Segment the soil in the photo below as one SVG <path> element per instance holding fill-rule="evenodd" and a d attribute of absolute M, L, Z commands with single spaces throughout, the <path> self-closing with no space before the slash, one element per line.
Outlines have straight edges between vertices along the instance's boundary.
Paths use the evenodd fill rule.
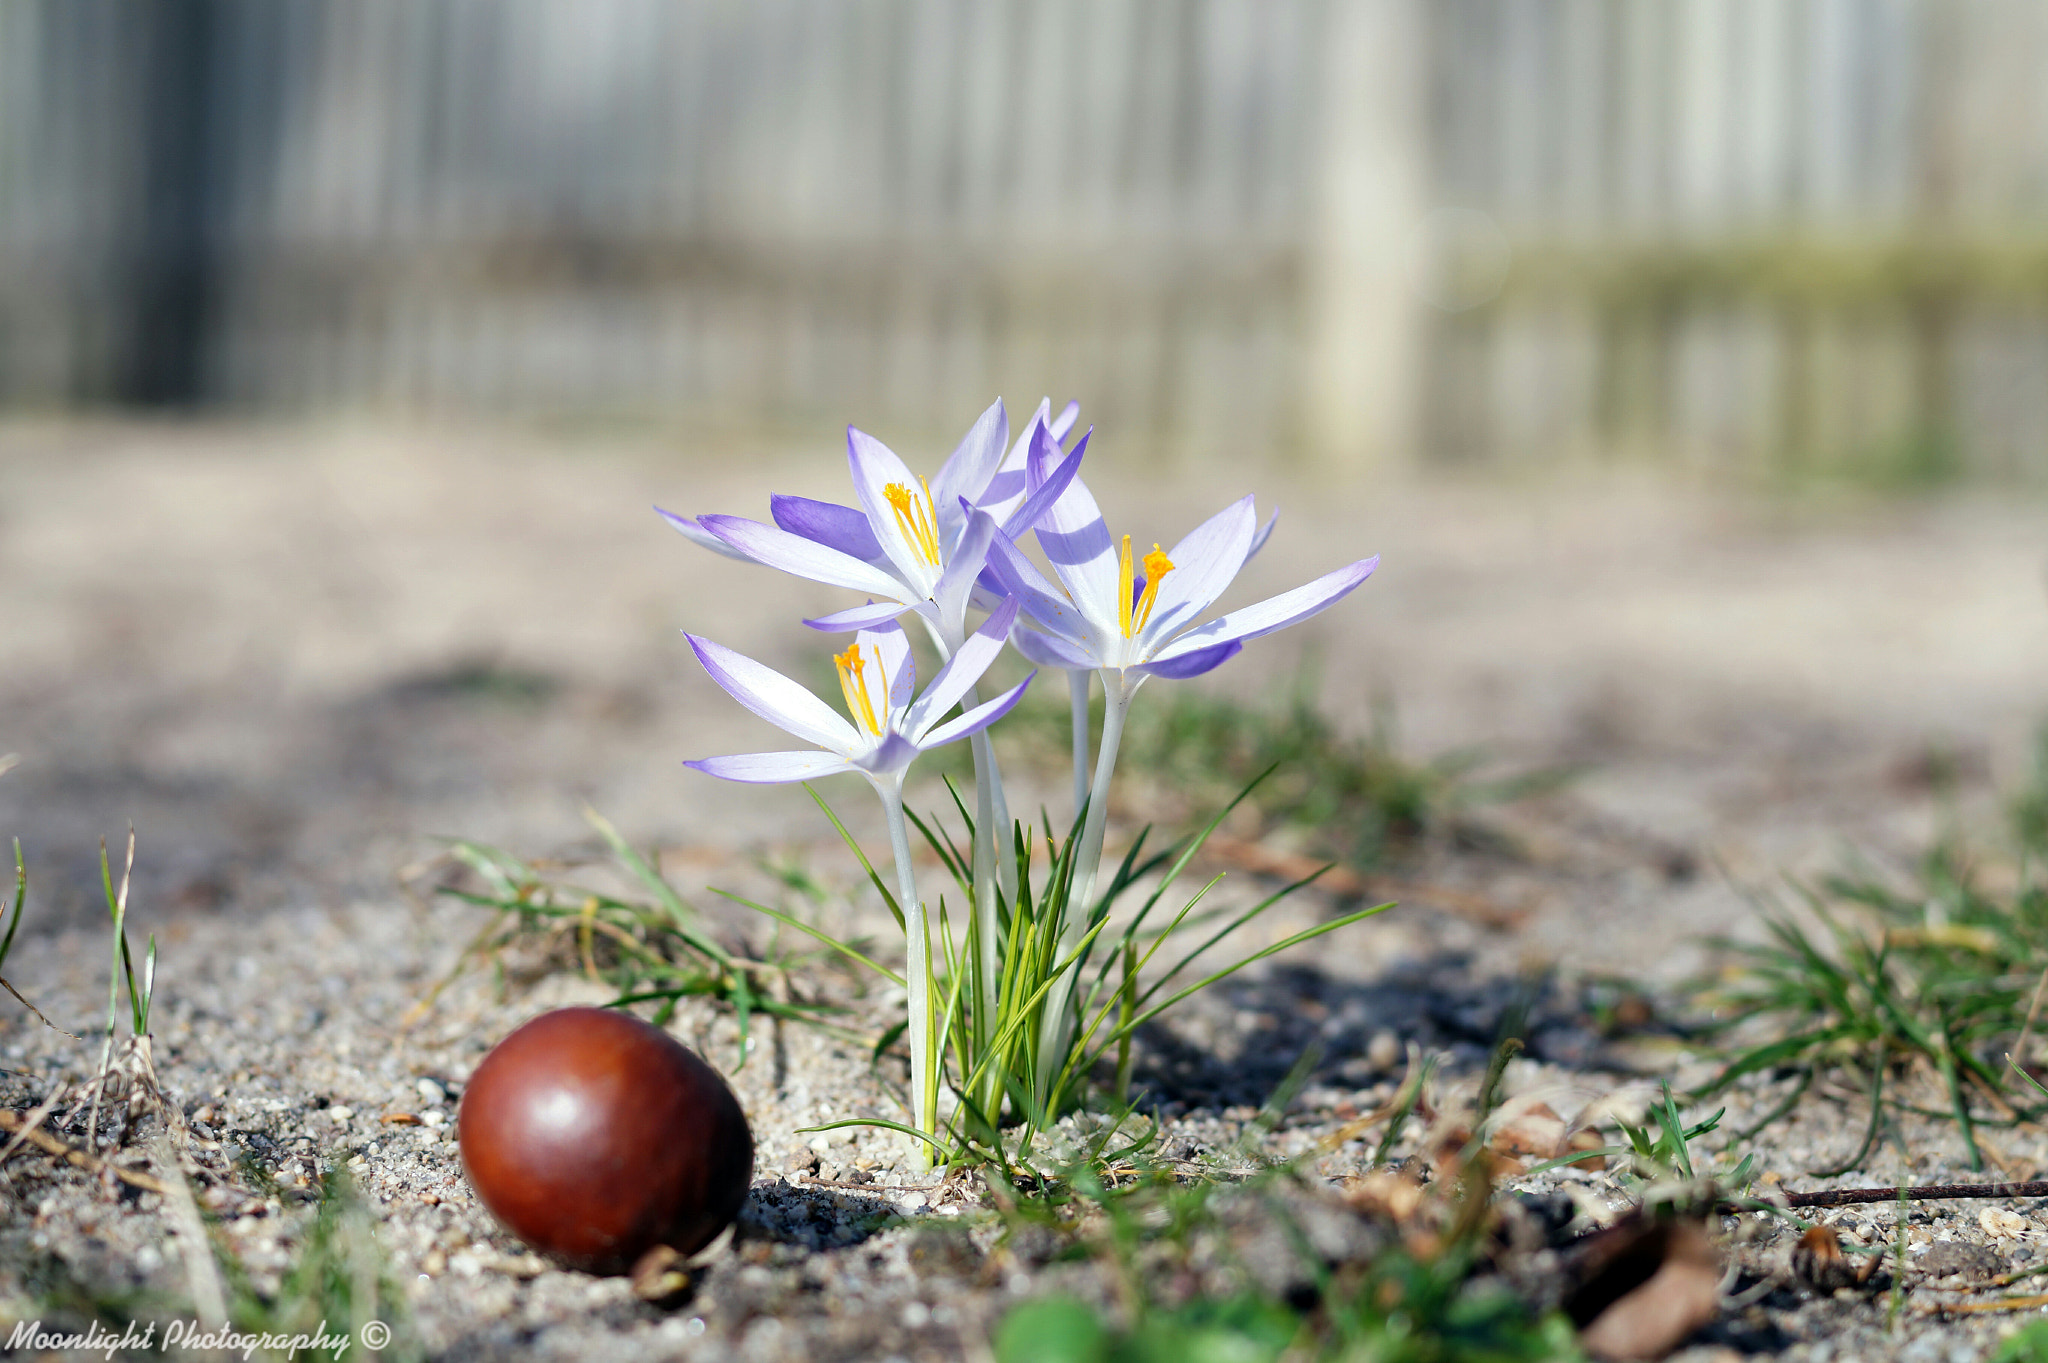
<path fill-rule="evenodd" d="M 730 1015 L 686 1005 L 672 1026 L 729 1075 L 757 1134 L 756 1184 L 739 1226 L 677 1302 L 647 1305 L 624 1282 L 550 1269 L 495 1227 L 467 1191 L 451 1132 L 463 1082 L 494 1040 L 542 1009 L 608 997 L 566 958 L 467 971 L 423 1009 L 486 917 L 431 893 L 443 837 L 464 836 L 534 856 L 589 855 L 586 802 L 645 847 L 730 941 L 763 944 L 766 925 L 706 890 L 778 895 L 774 865 L 799 863 L 827 885 L 845 925 L 878 921 L 842 851 L 799 791 L 721 786 L 678 763 L 773 740 L 704 678 L 677 632 L 686 627 L 814 680 L 824 644 L 794 621 L 845 604 L 839 594 L 706 554 L 663 528 L 648 507 L 763 515 L 769 489 L 845 498 L 835 442 L 708 432 L 17 422 L 0 429 L 0 750 L 21 758 L 0 780 L 0 831 L 20 836 L 33 881 L 27 921 L 4 975 L 55 1022 L 88 1039 L 103 1025 L 108 951 L 98 847 L 138 830 L 132 935 L 158 939 L 154 1059 L 168 1101 L 189 1127 L 188 1173 L 260 1290 L 274 1286 L 308 1231 L 310 1188 L 338 1161 L 365 1189 L 417 1338 L 433 1358 L 975 1358 L 1009 1305 L 1058 1285 L 1112 1301 L 1103 1275 L 1001 1246 L 979 1185 L 918 1172 L 889 1133 L 798 1130 L 844 1116 L 901 1114 L 863 1047 L 796 1024 L 762 1027 L 744 1065 Z M 1701 934 L 1755 932 L 1759 897 L 1855 855 L 1896 867 L 1949 824 L 1988 832 L 2030 761 L 2048 667 L 2048 553 L 2036 504 L 1967 491 L 1924 500 L 1737 491 L 1614 476 L 1538 482 L 1306 476 L 1283 468 L 1118 469 L 1105 447 L 1089 477 L 1112 517 L 1163 541 L 1246 489 L 1283 508 L 1280 532 L 1224 603 L 1251 601 L 1372 551 L 1384 562 L 1362 591 L 1310 625 L 1261 641 L 1202 685 L 1256 701 L 1314 671 L 1323 707 L 1352 733 L 1391 711 L 1407 755 L 1481 748 L 1487 773 L 1568 772 L 1547 794 L 1463 812 L 1367 878 L 1400 907 L 1194 999 L 1143 1037 L 1137 1079 L 1175 1157 L 1226 1175 L 1283 1156 L 1330 1183 L 1365 1172 L 1377 1137 L 1317 1144 L 1394 1092 L 1408 1044 L 1445 1053 L 1446 1095 L 1474 1083 L 1505 1007 L 1538 977 L 1528 1055 L 1509 1066 L 1506 1091 L 1565 1112 L 1639 1110 L 1660 1074 L 1683 1086 L 1708 1072 L 1685 1045 L 1615 1047 L 1584 1006 L 1589 990 L 1623 976 L 1653 1001 L 1709 961 Z M 167 1207 L 28 1150 L 9 1156 L 0 1193 L 0 1323 L 47 1312 L 52 1275 L 106 1292 L 186 1290 Z M 1790 1280 L 1788 1236 L 1752 1223 L 1733 1242 L 1748 1285 L 1783 1280 L 1693 1339 L 1683 1357 L 1980 1358 L 2016 1316 L 1937 1317 L 1932 1272 L 1916 1270 L 1895 1331 L 1880 1293 L 1816 1293 Z M 1788 1188 L 1968 1178 L 1954 1131 L 1930 1122 L 1829 1181 L 1808 1174 L 1853 1150 L 1862 1122 L 1848 1098 L 1818 1093 L 1748 1147 Z M 1913 1210 L 1913 1261 L 2021 1269 L 2048 1250 L 2048 1204 L 1951 1202 Z M 0 998 L 0 1098 L 19 1111 L 92 1072 L 99 1046 L 59 1035 Z M 1297 854 L 1299 833 L 1233 824 L 1223 903 L 1268 892 L 1257 858 Z M 1067 812 L 1061 767 L 1009 753 L 1014 806 Z M 1113 847 L 1145 819 L 1191 816 L 1137 773 L 1117 809 Z M 891 1000 L 819 966 L 856 1030 L 886 1026 Z M 1993 1137 L 2006 1176 L 2048 1172 L 2048 1136 L 2026 1129 Z M 1613 1176 L 1573 1171 L 1530 1179 L 1528 1192 L 1576 1185 L 1582 1204 L 1621 1205 Z M 1267 941 L 1329 913 L 1334 897 L 1306 892 L 1258 930 Z M 1276 1127 L 1253 1119 L 1311 1046 L 1309 1077 Z M 1849 1240 L 1888 1241 L 1890 1206 L 1833 1215 Z M 879 832 L 856 787 L 840 805 L 870 846 Z M 122 1159 L 141 1169 L 146 1119 Z M 1729 1129 L 1761 1099 L 1734 1094 Z"/>

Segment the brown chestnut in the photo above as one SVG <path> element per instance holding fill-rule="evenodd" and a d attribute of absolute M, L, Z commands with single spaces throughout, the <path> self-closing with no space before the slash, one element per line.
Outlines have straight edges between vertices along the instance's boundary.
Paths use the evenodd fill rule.
<path fill-rule="evenodd" d="M 711 1241 L 736 1215 L 751 1183 L 753 1139 L 738 1102 L 717 1071 L 662 1031 L 624 1012 L 579 1006 L 543 1014 L 515 1030 L 482 1060 L 464 1091 L 458 1117 L 461 1157 L 472 1185 L 485 1206 L 523 1242 L 567 1267 L 598 1273 L 621 1273 L 656 1245 L 690 1254 Z"/>

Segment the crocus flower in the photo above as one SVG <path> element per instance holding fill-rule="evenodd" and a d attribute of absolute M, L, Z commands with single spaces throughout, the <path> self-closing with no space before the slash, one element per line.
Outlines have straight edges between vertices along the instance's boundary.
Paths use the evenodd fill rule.
<path fill-rule="evenodd" d="M 1129 535 L 1113 538 L 1090 491 L 1075 477 L 1041 518 L 1035 534 L 1059 582 L 1048 581 L 1008 535 L 997 533 L 988 555 L 989 570 L 1030 619 L 1013 630 L 1012 641 L 1029 660 L 1080 676 L 1099 671 L 1105 686 L 1104 720 L 1081 833 L 1069 915 L 1062 925 L 1060 952 L 1075 952 L 1092 911 L 1106 828 L 1109 789 L 1126 712 L 1138 688 L 1150 677 L 1187 678 L 1207 672 L 1239 653 L 1246 641 L 1313 617 L 1357 587 L 1377 567 L 1377 557 L 1360 560 L 1294 590 L 1197 624 L 1263 541 L 1251 495 L 1217 513 L 1167 551 L 1157 544 L 1140 558 Z M 1075 962 L 1048 995 L 1040 1037 L 1038 1087 L 1044 1093 L 1077 1023 L 1071 1004 L 1080 963 Z M 1074 687 L 1076 801 L 1083 804 L 1084 688 Z M 1055 450 L 1037 437 L 1032 468 L 1044 469 Z"/>
<path fill-rule="evenodd" d="M 791 782 L 856 770 L 866 775 L 881 799 L 889 827 L 898 880 L 897 895 L 906 935 L 907 1033 L 911 1057 L 913 1119 L 919 1132 L 935 1133 L 941 1036 L 933 994 L 928 915 L 918 894 L 903 805 L 905 769 L 922 752 L 980 732 L 1018 703 L 1032 678 L 950 720 L 944 720 L 1002 650 L 1018 611 L 1017 602 L 1006 601 L 957 648 L 922 695 L 915 695 L 915 671 L 908 640 L 896 622 L 858 632 L 852 645 L 834 657 L 850 721 L 801 685 L 758 662 L 695 635 L 685 635 L 713 680 L 755 714 L 818 746 L 812 750 L 755 753 L 690 761 L 690 767 L 729 780 L 766 783 Z"/>
<path fill-rule="evenodd" d="M 992 543 L 988 566 L 1007 592 L 1020 600 L 1029 621 L 1012 633 L 1018 650 L 1042 665 L 1104 673 L 1105 683 L 1127 697 L 1148 677 L 1187 678 L 1209 671 L 1240 651 L 1244 642 L 1314 617 L 1362 583 L 1377 566 L 1377 556 L 1357 561 L 1298 588 L 1196 625 L 1264 540 L 1250 495 L 1231 505 L 1188 534 L 1169 551 L 1156 544 L 1139 558 L 1129 534 L 1114 540 L 1088 488 L 1077 478 L 1070 481 L 1043 517 L 1036 533 L 1059 582 L 1049 582 L 1017 547 L 1014 536 L 999 533 Z M 1034 456 L 1042 468 L 1049 454 L 1042 444 Z"/>
<path fill-rule="evenodd" d="M 860 771 L 879 787 L 900 788 L 905 770 L 918 754 L 982 731 L 1016 704 L 1032 678 L 950 720 L 944 719 L 998 656 L 1019 610 L 1015 602 L 1005 602 L 953 655 L 921 695 L 915 695 L 915 671 L 909 641 L 895 622 L 859 632 L 851 646 L 834 657 L 850 721 L 799 683 L 752 659 L 694 634 L 685 636 L 712 679 L 749 710 L 816 746 L 809 750 L 742 754 L 687 762 L 692 768 L 729 780 L 760 783 L 804 781 L 841 772 Z"/>
<path fill-rule="evenodd" d="M 804 622 L 814 628 L 832 632 L 872 628 L 914 610 L 924 618 L 941 650 L 949 655 L 965 636 L 965 615 L 991 539 L 1002 528 L 1017 536 L 1027 532 L 1078 471 L 1081 449 L 1033 479 L 1037 487 L 1010 507 L 1004 498 L 1002 521 L 976 505 L 1004 463 L 1008 420 L 999 399 L 982 415 L 932 481 L 919 477 L 882 443 L 851 427 L 848 432 L 849 463 L 859 507 L 849 507 L 781 494 L 770 500 L 775 526 L 733 516 L 710 515 L 693 518 L 660 512 L 680 533 L 717 551 L 869 595 L 869 603 Z"/>

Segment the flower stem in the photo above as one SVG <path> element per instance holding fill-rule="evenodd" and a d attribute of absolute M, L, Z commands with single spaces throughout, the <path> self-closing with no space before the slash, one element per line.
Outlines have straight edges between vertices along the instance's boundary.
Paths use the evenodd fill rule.
<path fill-rule="evenodd" d="M 897 871 L 899 905 L 904 915 L 907 943 L 906 977 L 908 996 L 906 1031 L 910 1050 L 910 1082 L 914 1125 L 918 1131 L 936 1135 L 935 1121 L 938 1080 L 934 1047 L 929 934 L 925 909 L 917 893 L 900 783 L 890 785 L 877 784 L 887 819 Z M 932 1151 L 921 1142 L 913 1153 L 922 1167 L 929 1167 Z"/>
<path fill-rule="evenodd" d="M 1118 678 L 1105 673 L 1105 717 L 1070 889 L 1059 926 L 1059 955 L 1063 959 L 1074 951 L 1089 928 L 1106 829 L 1110 786 L 1130 696 Z M 1040 1022 L 1040 1044 L 1036 1069 L 1038 1101 L 1051 1121 L 1058 1095 L 1049 1091 L 1056 1077 L 1065 1069 L 1074 1030 L 1072 998 L 1082 961 L 1072 963 L 1046 998 Z"/>
<path fill-rule="evenodd" d="M 998 936 L 998 904 L 1000 848 L 997 838 L 998 819 L 997 808 L 1001 800 L 1000 778 L 988 736 L 985 731 L 971 738 L 976 784 L 976 823 L 973 854 L 973 967 L 976 972 L 971 1035 L 977 1057 L 993 1042 L 996 1026 L 999 963 Z M 986 1103 L 992 1093 L 999 1098 L 999 1074 L 990 1067 L 990 1083 L 981 1100 Z M 977 703 L 971 691 L 966 703 L 969 708 Z"/>
<path fill-rule="evenodd" d="M 1069 904 L 1081 906 L 1081 918 L 1069 918 L 1068 936 L 1075 940 L 1085 931 L 1087 911 L 1091 908 L 1105 838 L 1111 781 L 1130 698 L 1120 685 L 1112 684 L 1105 676 L 1105 716 L 1076 866 L 1074 897 Z"/>
<path fill-rule="evenodd" d="M 1088 760 L 1090 727 L 1088 708 L 1089 701 L 1090 675 L 1086 670 L 1069 670 L 1074 786 L 1074 818 L 1079 818 L 1089 790 Z"/>

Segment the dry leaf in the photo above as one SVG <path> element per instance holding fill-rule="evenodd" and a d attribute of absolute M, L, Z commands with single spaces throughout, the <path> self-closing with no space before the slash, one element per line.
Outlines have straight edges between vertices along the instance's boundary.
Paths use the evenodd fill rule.
<path fill-rule="evenodd" d="M 630 1278 L 634 1295 L 644 1301 L 659 1303 L 678 1297 L 691 1286 L 691 1277 L 684 1265 L 684 1257 L 670 1246 L 658 1245 L 646 1251 L 632 1267 Z"/>
<path fill-rule="evenodd" d="M 1718 1313 L 1720 1265 L 1711 1243 L 1699 1228 L 1687 1222 L 1655 1223 L 1637 1213 L 1590 1238 L 1574 1259 L 1575 1287 L 1567 1294 L 1563 1307 L 1579 1327 L 1581 1343 L 1595 1358 L 1618 1361 L 1662 1358 Z"/>
<path fill-rule="evenodd" d="M 1597 1132 L 1589 1128 L 1572 1130 L 1556 1112 L 1545 1104 L 1538 1103 L 1496 1128 L 1488 1143 L 1493 1152 L 1509 1161 L 1539 1162 L 1555 1159 L 1577 1151 L 1588 1151 L 1600 1148 L 1604 1143 Z M 1578 1167 L 1604 1169 L 1606 1161 L 1601 1155 L 1573 1162 Z M 1502 1172 L 1511 1173 L 1520 1172 L 1520 1168 L 1508 1167 Z"/>
<path fill-rule="evenodd" d="M 1398 1226 L 1407 1224 L 1420 1208 L 1424 1192 L 1423 1185 L 1406 1175 L 1390 1170 L 1382 1170 L 1345 1181 L 1343 1192 L 1346 1202 L 1360 1214 L 1388 1221 Z"/>
<path fill-rule="evenodd" d="M 1860 1283 L 1867 1279 L 1878 1261 L 1867 1256 L 1859 1269 L 1843 1251 L 1838 1233 L 1831 1227 L 1817 1224 L 1804 1232 L 1791 1251 L 1790 1264 L 1794 1276 L 1818 1292 L 1828 1293 Z"/>

